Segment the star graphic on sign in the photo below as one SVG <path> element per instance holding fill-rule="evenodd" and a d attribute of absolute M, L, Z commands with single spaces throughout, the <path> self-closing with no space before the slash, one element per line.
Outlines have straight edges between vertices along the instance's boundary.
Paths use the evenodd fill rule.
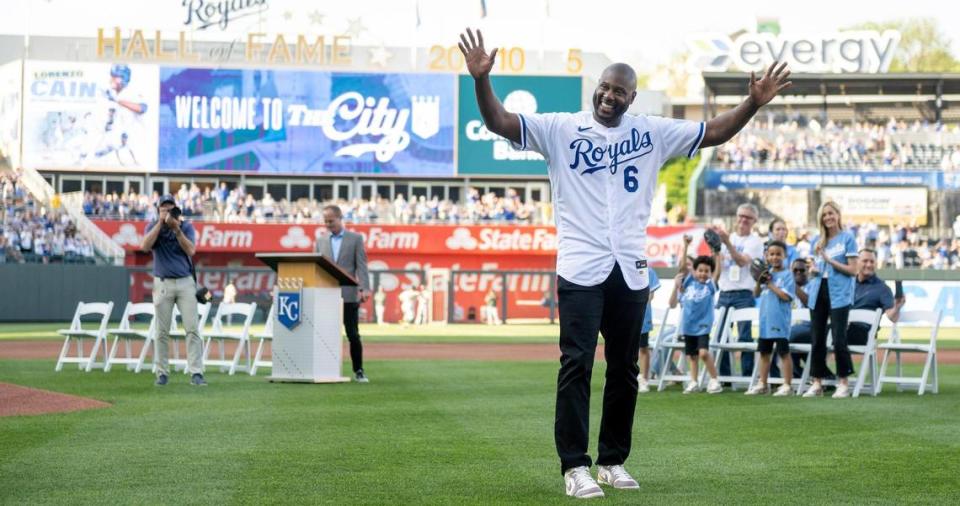
<path fill-rule="evenodd" d="M 370 48 L 369 64 L 382 67 L 386 67 L 388 60 L 392 57 L 392 53 L 385 46 L 381 44 L 381 46 Z"/>
<path fill-rule="evenodd" d="M 354 18 L 348 20 L 349 26 L 345 33 L 350 34 L 354 38 L 358 38 L 361 32 L 368 30 L 363 26 L 361 18 Z"/>
<path fill-rule="evenodd" d="M 319 11 L 315 10 L 309 14 L 311 24 L 322 25 L 323 23 L 324 15 L 319 12 Z"/>
<path fill-rule="evenodd" d="M 293 16 L 293 12 L 288 10 L 284 12 L 283 11 L 283 16 L 284 20 L 289 21 L 291 20 Z"/>

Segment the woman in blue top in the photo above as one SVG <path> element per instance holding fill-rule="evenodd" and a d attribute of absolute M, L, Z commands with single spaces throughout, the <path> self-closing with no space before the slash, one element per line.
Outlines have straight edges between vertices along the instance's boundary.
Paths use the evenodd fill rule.
<path fill-rule="evenodd" d="M 829 201 L 822 204 L 818 212 L 820 235 L 814 242 L 815 260 L 811 269 L 811 277 L 807 290 L 811 319 L 812 358 L 811 363 L 812 384 L 803 397 L 821 396 L 823 392 L 822 379 L 827 373 L 826 358 L 827 323 L 829 318 L 832 333 L 839 383 L 833 398 L 849 397 L 848 377 L 854 373 L 853 365 L 846 338 L 848 318 L 854 292 L 858 253 L 854 235 L 843 229 L 840 210 L 836 203 Z"/>
<path fill-rule="evenodd" d="M 769 228 L 768 243 L 775 241 L 779 241 L 786 245 L 786 256 L 784 260 L 784 264 L 788 269 L 799 256 L 796 246 L 787 244 L 787 239 L 789 231 L 785 221 L 777 217 L 770 223 Z"/>

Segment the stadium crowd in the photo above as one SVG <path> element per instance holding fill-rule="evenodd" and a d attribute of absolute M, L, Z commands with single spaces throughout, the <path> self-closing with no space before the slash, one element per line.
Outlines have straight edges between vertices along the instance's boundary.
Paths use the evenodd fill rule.
<path fill-rule="evenodd" d="M 276 200 L 268 193 L 258 200 L 241 186 L 231 189 L 223 185 L 216 189 L 200 187 L 194 184 L 181 186 L 175 196 L 185 216 L 206 220 L 236 223 L 253 223 L 274 222 L 303 223 L 322 221 L 322 207 L 332 203 L 342 207 L 345 221 L 357 223 L 392 223 L 401 224 L 424 223 L 497 223 L 542 224 L 551 222 L 551 209 L 547 202 L 523 202 L 515 190 L 509 188 L 503 196 L 471 189 L 466 200 L 461 202 L 421 196 L 408 199 L 400 193 L 392 201 L 384 198 L 325 201 L 302 199 L 291 201 L 284 199 Z M 86 193 L 83 206 L 85 214 L 92 217 L 151 220 L 155 215 L 155 204 L 160 195 L 130 194 L 105 194 Z"/>
<path fill-rule="evenodd" d="M 801 116 L 755 119 L 735 137 L 716 151 L 713 165 L 719 168 L 740 169 L 821 169 L 825 168 L 899 170 L 929 169 L 960 170 L 960 126 L 918 122 L 909 123 L 891 118 L 887 123 L 858 122 L 840 123 L 831 120 L 824 123 Z"/>
<path fill-rule="evenodd" d="M 95 263 L 96 257 L 94 249 L 90 242 L 77 234 L 76 226 L 65 212 L 38 204 L 18 181 L 17 176 L 5 173 L 0 175 L 0 263 Z"/>

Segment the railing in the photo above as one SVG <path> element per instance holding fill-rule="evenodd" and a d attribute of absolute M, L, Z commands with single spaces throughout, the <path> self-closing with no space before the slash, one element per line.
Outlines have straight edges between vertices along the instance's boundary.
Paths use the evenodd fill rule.
<path fill-rule="evenodd" d="M 71 218 L 75 224 L 79 233 L 90 241 L 98 253 L 112 260 L 114 265 L 124 265 L 125 252 L 122 246 L 113 241 L 111 237 L 91 221 L 83 212 L 83 192 L 73 192 L 61 194 L 60 199 L 63 208 Z M 52 187 L 41 178 L 45 185 L 53 191 Z M 32 169 L 23 169 L 25 173 Z"/>

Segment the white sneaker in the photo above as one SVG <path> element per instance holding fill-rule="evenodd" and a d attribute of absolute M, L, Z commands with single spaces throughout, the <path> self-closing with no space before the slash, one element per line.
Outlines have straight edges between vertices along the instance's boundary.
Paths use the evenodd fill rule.
<path fill-rule="evenodd" d="M 752 396 L 761 395 L 765 395 L 769 393 L 770 389 L 768 385 L 764 384 L 756 384 L 745 392 L 745 395 Z"/>
<path fill-rule="evenodd" d="M 843 384 L 837 386 L 835 393 L 832 396 L 832 398 L 846 398 L 850 397 L 850 390 L 848 385 L 841 385 Z"/>
<path fill-rule="evenodd" d="M 723 392 L 723 388 L 720 382 L 716 379 L 711 379 L 708 383 L 707 390 L 706 390 L 708 394 L 715 394 Z"/>
<path fill-rule="evenodd" d="M 641 376 L 638 379 L 638 393 L 647 393 L 650 391 L 649 384 L 647 380 Z"/>
<path fill-rule="evenodd" d="M 822 386 L 812 386 L 806 390 L 802 396 L 802 397 L 806 398 L 819 397 L 823 395 L 823 390 Z"/>
<path fill-rule="evenodd" d="M 601 484 L 612 486 L 616 489 L 639 489 L 639 483 L 626 471 L 622 465 L 604 466 L 598 465 L 598 470 L 597 481 Z"/>
<path fill-rule="evenodd" d="M 692 380 L 687 383 L 685 389 L 684 387 L 683 393 L 686 394 L 696 393 L 700 390 L 698 382 Z"/>
<path fill-rule="evenodd" d="M 578 498 L 586 498 L 603 497 L 604 493 L 591 475 L 588 468 L 584 466 L 572 468 L 564 472 L 566 495 Z"/>
<path fill-rule="evenodd" d="M 793 394 L 792 387 L 788 384 L 783 384 L 774 392 L 773 396 L 778 397 L 789 396 Z"/>

